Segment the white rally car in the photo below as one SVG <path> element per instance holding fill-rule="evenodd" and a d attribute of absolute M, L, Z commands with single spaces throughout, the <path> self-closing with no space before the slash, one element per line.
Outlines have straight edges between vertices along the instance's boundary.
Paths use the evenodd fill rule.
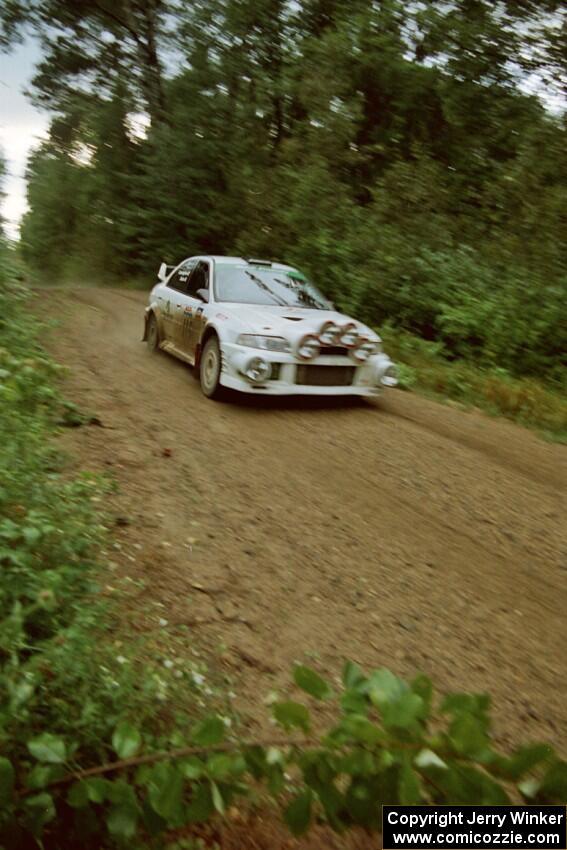
<path fill-rule="evenodd" d="M 224 387 L 258 395 L 342 395 L 375 396 L 383 387 L 397 385 L 395 366 L 382 351 L 380 338 L 370 328 L 338 312 L 298 270 L 286 265 L 259 260 L 220 256 L 196 256 L 185 260 L 176 267 L 161 266 L 145 312 L 144 338 L 152 351 L 163 349 L 198 369 L 202 391 L 209 398 L 218 397 Z"/>

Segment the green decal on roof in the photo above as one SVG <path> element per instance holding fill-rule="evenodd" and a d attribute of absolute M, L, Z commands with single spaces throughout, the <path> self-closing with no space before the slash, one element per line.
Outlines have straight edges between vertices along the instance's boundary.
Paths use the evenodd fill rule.
<path fill-rule="evenodd" d="M 291 270 L 287 272 L 288 277 L 289 277 L 295 280 L 303 281 L 307 282 L 307 278 L 300 272 L 296 270 Z"/>

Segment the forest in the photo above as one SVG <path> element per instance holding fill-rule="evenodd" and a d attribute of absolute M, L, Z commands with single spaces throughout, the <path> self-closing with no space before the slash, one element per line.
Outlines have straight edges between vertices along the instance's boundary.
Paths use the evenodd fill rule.
<path fill-rule="evenodd" d="M 567 259 L 567 160 L 565 156 L 565 9 L 555 0 L 498 3 L 476 0 L 405 2 L 398 0 L 200 0 L 190 3 L 149 0 L 16 0 L 3 6 L 2 42 L 9 48 L 25 33 L 35 33 L 44 50 L 31 87 L 32 99 L 52 115 L 49 137 L 32 154 L 27 170 L 29 210 L 21 228 L 21 249 L 29 268 L 41 282 L 139 283 L 150 287 L 160 261 L 175 262 L 196 252 L 261 256 L 297 264 L 342 308 L 377 326 L 392 326 L 432 342 L 443 355 L 514 376 L 532 376 L 560 389 L 565 386 Z"/>

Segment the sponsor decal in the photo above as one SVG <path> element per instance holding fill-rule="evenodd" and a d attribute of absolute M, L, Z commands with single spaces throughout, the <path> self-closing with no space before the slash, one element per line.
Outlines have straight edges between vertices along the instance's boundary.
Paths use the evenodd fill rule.
<path fill-rule="evenodd" d="M 222 313 L 217 313 L 216 316 L 218 319 L 223 321 L 229 319 L 227 318 L 229 317 Z"/>

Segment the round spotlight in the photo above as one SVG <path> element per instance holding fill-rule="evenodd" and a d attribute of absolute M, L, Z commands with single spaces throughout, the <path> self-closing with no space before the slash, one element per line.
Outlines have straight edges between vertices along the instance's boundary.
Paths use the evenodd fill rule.
<path fill-rule="evenodd" d="M 387 368 L 382 376 L 381 381 L 382 385 L 388 387 L 396 387 L 398 384 L 397 368 L 392 364 Z"/>
<path fill-rule="evenodd" d="M 319 355 L 321 350 L 319 338 L 313 334 L 310 334 L 305 336 L 300 340 L 297 351 L 299 357 L 305 360 L 309 360 L 313 359 Z"/>
<path fill-rule="evenodd" d="M 340 343 L 346 347 L 351 348 L 355 346 L 359 340 L 359 336 L 356 327 L 353 323 L 351 323 L 344 326 L 341 331 L 340 339 Z"/>
<path fill-rule="evenodd" d="M 343 329 L 332 321 L 329 321 L 324 323 L 319 334 L 319 339 L 322 344 L 325 345 L 331 346 L 336 344 L 340 337 Z"/>
<path fill-rule="evenodd" d="M 351 352 L 353 358 L 359 362 L 365 362 L 372 356 L 377 353 L 378 348 L 377 343 L 364 338 L 359 338 L 357 346 Z"/>
<path fill-rule="evenodd" d="M 253 357 L 248 363 L 244 371 L 245 376 L 253 383 L 262 383 L 271 377 L 272 368 L 270 364 L 262 358 L 258 357 Z"/>

